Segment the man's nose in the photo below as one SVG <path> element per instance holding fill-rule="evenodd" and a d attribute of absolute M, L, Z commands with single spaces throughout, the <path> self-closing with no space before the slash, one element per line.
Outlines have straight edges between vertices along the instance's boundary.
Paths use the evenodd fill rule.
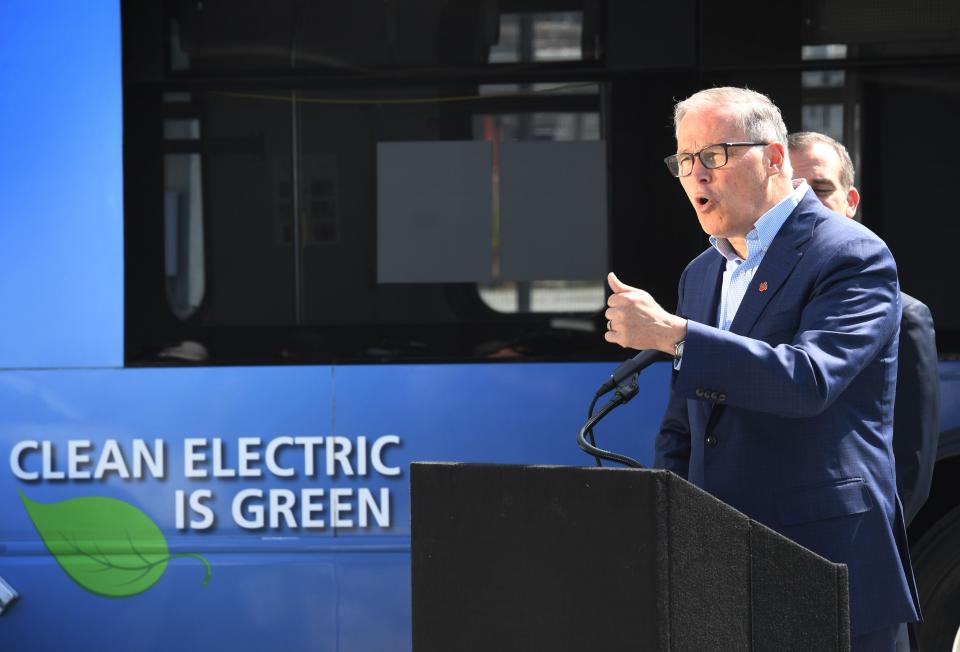
<path fill-rule="evenodd" d="M 712 179 L 713 170 L 704 166 L 699 155 L 694 157 L 693 158 L 691 176 L 700 182 L 707 182 Z"/>

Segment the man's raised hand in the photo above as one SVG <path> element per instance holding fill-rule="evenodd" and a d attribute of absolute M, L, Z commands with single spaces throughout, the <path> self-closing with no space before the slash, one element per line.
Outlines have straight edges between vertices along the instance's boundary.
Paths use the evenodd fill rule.
<path fill-rule="evenodd" d="M 649 293 L 641 289 L 632 287 L 623 283 L 611 271 L 606 279 L 613 293 L 608 299 L 605 313 L 608 329 L 604 336 L 606 340 L 626 348 L 641 349 L 656 349 L 672 355 L 676 343 L 684 339 L 686 332 L 686 320 L 664 310 Z"/>

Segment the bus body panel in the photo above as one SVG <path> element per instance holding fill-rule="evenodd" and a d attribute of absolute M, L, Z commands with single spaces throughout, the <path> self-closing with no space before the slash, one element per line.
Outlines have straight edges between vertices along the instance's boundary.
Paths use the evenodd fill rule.
<path fill-rule="evenodd" d="M 123 362 L 123 215 L 120 27 L 119 2 L 105 0 L 83 3 L 56 1 L 41 8 L 24 0 L 11 0 L 0 5 L 0 84 L 5 100 L 0 106 L 0 256 L 7 272 L 0 277 L 0 305 L 4 307 L 3 344 L 0 348 L 0 368 L 121 366 Z"/>
<path fill-rule="evenodd" d="M 941 398 L 940 421 L 940 431 L 943 432 L 960 428 L 960 361 L 941 361 L 939 365 L 940 373 Z"/>
<path fill-rule="evenodd" d="M 14 649 L 54 649 L 69 631 L 76 649 L 223 649 L 252 650 L 271 645 L 287 649 L 404 649 L 410 642 L 409 464 L 418 460 L 587 465 L 594 462 L 576 447 L 575 436 L 595 387 L 612 371 L 609 363 L 239 367 L 10 371 L 0 377 L 0 495 L 6 496 L 0 516 L 0 575 L 22 595 L 0 619 L 0 645 L 14 643 Z M 44 505 L 90 496 L 115 498 L 139 509 L 160 528 L 171 557 L 162 576 L 145 591 L 126 597 L 102 597 L 82 587 L 59 566 L 19 496 Z M 617 411 L 597 429 L 598 444 L 650 463 L 658 420 L 665 403 L 669 364 L 659 364 L 646 371 L 633 409 Z M 251 504 L 267 507 L 271 490 L 302 500 L 303 490 L 317 489 L 347 491 L 345 526 L 333 528 L 330 502 L 311 517 L 325 519 L 325 527 L 303 527 L 299 507 L 290 510 L 294 523 L 279 515 L 275 526 L 240 527 L 232 509 L 238 493 L 252 489 L 263 493 L 240 509 L 247 520 Z M 266 467 L 266 444 L 281 437 L 324 437 L 313 450 L 316 467 L 307 475 L 302 451 L 291 445 L 276 449 L 276 468 L 295 470 L 295 477 L 279 477 Z M 389 525 L 359 527 L 358 491 L 389 491 Z M 196 530 L 189 525 L 200 517 L 186 508 L 177 528 L 176 496 L 209 489 L 215 524 Z M 158 475 L 143 461 L 139 478 L 122 478 L 117 464 L 133 475 L 134 439 L 163 449 L 165 465 Z M 242 438 L 259 438 L 259 458 L 244 467 L 260 477 L 212 477 L 239 473 L 238 444 Z M 369 455 L 363 475 L 357 453 L 364 440 L 368 454 L 378 437 L 397 437 L 380 450 L 381 474 Z M 325 447 L 333 436 L 355 448 L 328 469 Z M 204 456 L 187 463 L 184 445 L 189 438 L 205 442 L 191 450 Z M 193 556 L 201 555 L 212 567 L 208 585 L 203 587 L 204 565 Z M 222 459 L 213 461 L 215 438 L 221 443 Z M 110 439 L 121 454 L 104 457 Z M 95 474 L 102 462 L 103 478 L 62 477 Z M 54 613 L 61 624 L 56 632 L 47 625 Z M 188 468 L 207 477 L 187 477 Z"/>

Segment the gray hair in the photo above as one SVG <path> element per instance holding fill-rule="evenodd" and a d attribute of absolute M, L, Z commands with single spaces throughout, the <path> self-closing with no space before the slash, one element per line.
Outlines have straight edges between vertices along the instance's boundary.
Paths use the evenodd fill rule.
<path fill-rule="evenodd" d="M 804 150 L 816 143 L 822 143 L 833 147 L 841 161 L 841 169 L 839 179 L 843 191 L 848 191 L 853 187 L 855 179 L 855 169 L 851 158 L 845 146 L 829 136 L 815 132 L 796 132 L 788 135 L 788 149 L 797 152 Z"/>
<path fill-rule="evenodd" d="M 721 109 L 729 113 L 747 137 L 755 141 L 776 142 L 787 145 L 787 131 L 780 110 L 767 96 L 746 88 L 728 87 L 718 87 L 703 90 L 676 104 L 674 112 L 674 124 L 676 132 L 682 119 L 689 113 L 706 109 Z"/>

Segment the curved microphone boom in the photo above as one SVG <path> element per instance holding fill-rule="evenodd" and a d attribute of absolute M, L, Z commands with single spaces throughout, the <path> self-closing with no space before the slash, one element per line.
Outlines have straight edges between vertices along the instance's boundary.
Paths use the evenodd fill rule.
<path fill-rule="evenodd" d="M 635 468 L 644 468 L 642 464 L 632 458 L 599 448 L 595 444 L 592 430 L 594 426 L 612 410 L 632 399 L 639 392 L 638 375 L 634 374 L 617 387 L 615 395 L 596 415 L 592 414 L 597 397 L 593 401 L 590 408 L 588 421 L 582 426 L 577 435 L 578 446 L 585 452 L 595 458 L 598 466 L 602 466 L 600 460 L 605 459 Z"/>
<path fill-rule="evenodd" d="M 593 427 L 613 409 L 630 401 L 639 392 L 638 376 L 641 371 L 655 362 L 671 360 L 672 356 L 658 350 L 648 349 L 619 365 L 610 376 L 597 391 L 588 410 L 588 420 L 578 432 L 577 440 L 580 448 L 595 458 L 598 466 L 602 465 L 600 460 L 605 459 L 636 468 L 644 468 L 641 463 L 629 457 L 598 448 L 593 437 Z M 593 411 L 599 397 L 616 388 L 615 396 L 594 416 Z"/>

